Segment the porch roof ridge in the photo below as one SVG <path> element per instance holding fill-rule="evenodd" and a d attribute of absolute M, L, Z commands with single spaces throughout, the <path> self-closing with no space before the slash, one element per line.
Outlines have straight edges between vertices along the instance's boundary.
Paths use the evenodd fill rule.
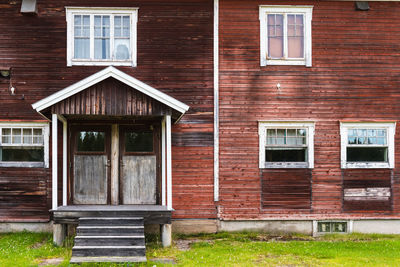
<path fill-rule="evenodd" d="M 51 95 L 32 104 L 33 109 L 40 112 L 49 107 L 96 84 L 106 79 L 111 77 L 129 86 L 154 99 L 170 107 L 183 114 L 189 109 L 189 106 L 178 100 L 156 89 L 133 77 L 119 70 L 112 66 L 110 66 L 69 86 Z"/>

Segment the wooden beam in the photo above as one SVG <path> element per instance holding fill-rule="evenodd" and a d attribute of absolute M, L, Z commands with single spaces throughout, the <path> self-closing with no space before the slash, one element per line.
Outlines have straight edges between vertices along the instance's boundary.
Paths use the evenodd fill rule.
<path fill-rule="evenodd" d="M 171 115 L 167 115 L 165 116 L 166 124 L 166 163 L 167 193 L 167 206 L 169 210 L 172 210 L 172 161 L 171 140 Z"/>
<path fill-rule="evenodd" d="M 118 124 L 114 124 L 112 125 L 111 136 L 111 204 L 114 205 L 118 205 L 119 203 L 119 128 Z"/>
<path fill-rule="evenodd" d="M 66 206 L 67 204 L 67 121 L 63 116 L 59 115 L 58 114 L 58 118 L 63 124 L 63 159 L 62 163 L 63 165 L 62 169 L 63 171 L 63 185 L 62 192 L 63 206 Z"/>
<path fill-rule="evenodd" d="M 166 135 L 166 122 L 165 117 L 164 117 L 161 123 L 161 130 L 162 128 L 161 135 L 161 149 L 162 153 L 161 158 L 161 171 L 162 175 L 161 192 L 162 205 L 165 206 L 166 204 L 166 172 L 166 154 L 165 156 L 166 150 L 166 139 L 165 141 Z"/>
<path fill-rule="evenodd" d="M 58 143 L 57 128 L 58 118 L 57 114 L 52 114 L 52 210 L 56 210 L 58 206 L 58 188 L 57 184 L 58 172 L 58 165 L 57 161 L 58 149 L 57 145 Z"/>

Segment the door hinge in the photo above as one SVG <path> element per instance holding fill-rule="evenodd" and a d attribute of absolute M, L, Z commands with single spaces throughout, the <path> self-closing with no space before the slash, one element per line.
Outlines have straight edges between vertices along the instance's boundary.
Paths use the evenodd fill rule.
<path fill-rule="evenodd" d="M 109 160 L 108 159 L 105 165 L 106 167 L 110 167 L 111 165 L 111 161 Z"/>

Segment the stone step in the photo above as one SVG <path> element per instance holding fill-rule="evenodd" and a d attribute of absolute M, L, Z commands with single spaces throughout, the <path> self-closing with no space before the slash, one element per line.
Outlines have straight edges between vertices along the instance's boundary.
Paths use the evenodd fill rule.
<path fill-rule="evenodd" d="M 82 263 L 89 262 L 93 263 L 98 262 L 108 262 L 119 263 L 132 262 L 130 263 L 139 262 L 146 262 L 147 260 L 145 256 L 140 256 L 120 257 L 111 257 L 113 256 L 105 257 L 78 257 L 72 256 L 74 257 L 71 257 L 70 263 Z"/>
<path fill-rule="evenodd" d="M 138 256 L 145 257 L 145 246 L 74 246 L 72 249 L 72 256 L 75 257 L 132 257 L 132 256 L 136 257 Z"/>
<path fill-rule="evenodd" d="M 143 225 L 143 221 L 144 221 L 143 217 L 83 217 L 79 218 L 79 225 L 86 226 L 100 226 L 105 225 L 124 226 L 128 226 Z"/>
<path fill-rule="evenodd" d="M 135 236 L 131 235 L 133 236 L 76 236 L 75 239 L 75 245 L 78 246 L 145 246 L 145 242 L 144 235 L 139 235 Z"/>
<path fill-rule="evenodd" d="M 143 225 L 139 226 L 81 226 L 79 225 L 76 230 L 78 236 L 111 236 L 109 235 L 116 236 L 120 236 L 135 235 L 140 234 L 144 235 L 144 227 Z"/>

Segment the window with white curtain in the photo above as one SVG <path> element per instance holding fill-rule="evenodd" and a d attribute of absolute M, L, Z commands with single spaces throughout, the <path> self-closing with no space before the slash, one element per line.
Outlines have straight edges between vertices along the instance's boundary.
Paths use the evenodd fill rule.
<path fill-rule="evenodd" d="M 136 66 L 136 38 L 137 8 L 113 8 L 107 9 L 91 8 L 67 7 L 67 25 L 68 31 L 67 66 L 78 65 L 111 65 Z"/>
<path fill-rule="evenodd" d="M 312 6 L 260 6 L 260 22 L 261 66 L 272 65 L 302 65 L 311 66 L 311 32 Z"/>

